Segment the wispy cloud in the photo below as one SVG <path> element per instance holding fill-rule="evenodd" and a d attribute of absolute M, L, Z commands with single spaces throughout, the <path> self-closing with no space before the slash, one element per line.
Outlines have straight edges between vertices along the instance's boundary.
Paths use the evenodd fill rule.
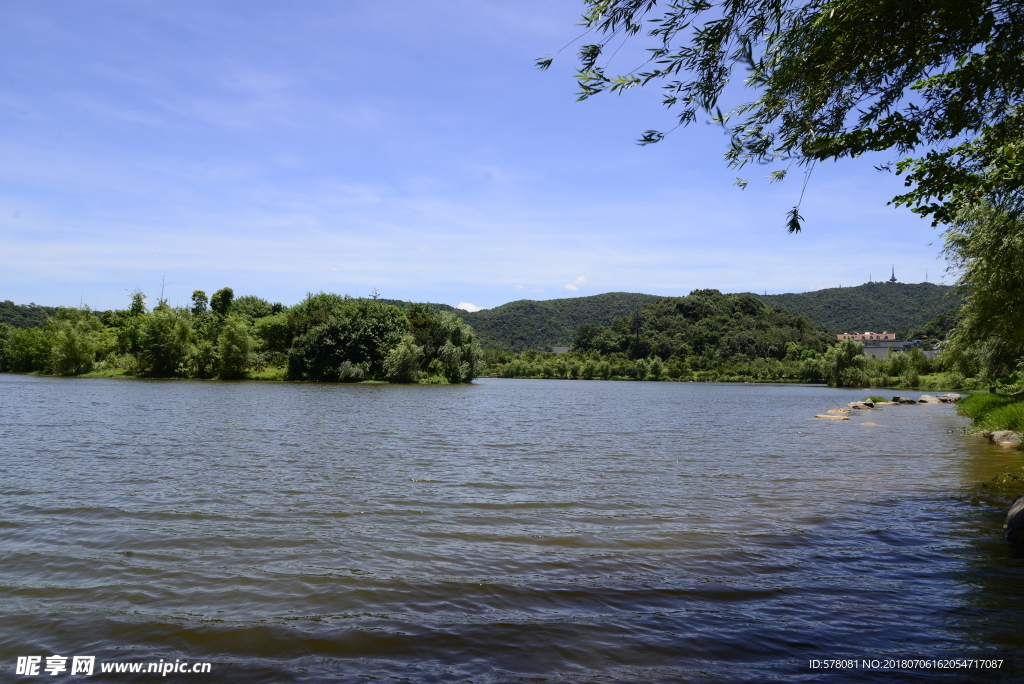
<path fill-rule="evenodd" d="M 479 307 L 471 303 L 465 302 L 461 302 L 454 308 L 464 310 L 468 312 L 475 312 L 483 310 L 483 307 Z"/>
<path fill-rule="evenodd" d="M 579 291 L 579 286 L 587 283 L 586 279 L 582 274 L 572 281 L 562 286 L 566 289 L 573 291 Z"/>
<path fill-rule="evenodd" d="M 809 227 L 799 236 L 786 236 L 781 223 L 793 200 L 784 189 L 737 191 L 719 161 L 722 141 L 703 130 L 683 130 L 663 146 L 636 147 L 629 141 L 652 122 L 639 99 L 606 100 L 585 111 L 567 99 L 565 86 L 532 70 L 532 58 L 570 40 L 575 8 L 533 0 L 514 8 L 492 3 L 334 3 L 312 0 L 295 10 L 263 3 L 247 14 L 184 0 L 189 11 L 156 3 L 107 3 L 53 14 L 38 3 L 12 3 L 4 52 L 15 63 L 0 85 L 0 158 L 0 267 L 2 298 L 49 303 L 77 302 L 83 288 L 104 306 L 122 305 L 125 288 L 155 289 L 163 272 L 183 302 L 194 289 L 225 286 L 292 304 L 309 291 L 384 292 L 384 296 L 491 308 L 514 297 L 544 298 L 612 290 L 671 295 L 709 286 L 730 291 L 804 291 L 822 282 L 863 283 L 882 257 L 909 283 L 939 271 L 928 223 L 885 207 L 900 181 L 872 172 L 870 160 L 820 168 L 803 204 Z M 433 76 L 467 53 L 475 56 L 452 80 Z M 383 40 L 400 47 L 379 53 Z M 615 184 L 622 192 L 594 191 Z"/>

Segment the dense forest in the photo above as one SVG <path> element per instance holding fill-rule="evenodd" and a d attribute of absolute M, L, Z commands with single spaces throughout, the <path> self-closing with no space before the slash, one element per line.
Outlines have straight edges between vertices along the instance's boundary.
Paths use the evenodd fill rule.
<path fill-rule="evenodd" d="M 0 322 L 0 370 L 65 375 L 88 374 L 234 379 L 252 378 L 353 382 L 367 380 L 398 382 L 467 383 L 477 376 L 481 367 L 481 353 L 472 329 L 451 312 L 439 312 L 427 305 L 410 305 L 400 308 L 375 299 L 358 299 L 326 293 L 313 294 L 291 308 L 253 296 L 235 297 L 231 288 L 223 288 L 208 298 L 204 291 L 194 291 L 191 306 L 175 308 L 160 300 L 152 310 L 147 309 L 143 292 L 132 293 L 129 309 L 95 312 L 88 309 L 58 308 L 38 327 L 17 327 Z"/>
<path fill-rule="evenodd" d="M 608 325 L 586 324 L 579 327 L 570 353 L 561 355 L 541 355 L 531 352 L 499 358 L 491 371 L 506 377 L 557 377 L 710 380 L 822 380 L 818 367 L 804 363 L 820 358 L 836 341 L 834 335 L 808 318 L 765 303 L 752 294 L 727 294 L 712 289 L 695 291 L 686 297 L 657 299 L 613 321 Z"/>
<path fill-rule="evenodd" d="M 927 283 L 910 284 L 883 282 L 874 282 L 852 287 L 824 289 L 812 292 L 771 295 L 758 295 L 765 302 L 808 317 L 817 323 L 835 332 L 887 331 L 891 332 L 908 330 L 924 324 L 930 320 L 959 306 L 961 302 L 952 287 Z"/>
<path fill-rule="evenodd" d="M 932 382 L 954 389 L 972 384 L 959 369 L 952 370 L 948 358 L 930 359 L 918 347 L 880 360 L 868 359 L 863 352 L 863 345 L 850 339 L 838 344 L 833 333 L 804 316 L 767 304 L 753 294 L 723 294 L 716 290 L 696 290 L 686 297 L 662 299 L 648 304 L 606 326 L 587 324 L 580 327 L 570 352 L 558 355 L 530 350 L 520 353 L 491 354 L 491 374 L 513 378 L 672 380 L 695 381 L 822 382 L 835 386 L 920 387 L 923 375 L 953 370 Z"/>
<path fill-rule="evenodd" d="M 33 303 L 26 305 L 16 305 L 12 300 L 0 301 L 0 324 L 6 324 L 19 328 L 36 327 L 44 325 L 47 319 L 55 314 L 56 307 L 39 306 Z"/>

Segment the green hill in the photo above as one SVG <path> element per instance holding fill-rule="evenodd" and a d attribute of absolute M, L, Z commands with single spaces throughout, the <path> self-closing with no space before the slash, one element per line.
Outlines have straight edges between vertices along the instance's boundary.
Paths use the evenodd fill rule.
<path fill-rule="evenodd" d="M 805 350 L 822 353 L 836 340 L 832 334 L 806 317 L 763 302 L 756 296 L 748 293 L 724 294 L 714 289 L 692 291 L 687 297 L 665 298 L 646 304 L 638 311 L 615 320 L 609 326 L 589 325 L 581 326 L 573 348 L 578 351 L 594 350 L 604 354 L 624 354 L 633 359 L 657 356 L 664 360 L 686 360 L 706 368 L 721 364 L 744 363 L 757 358 L 784 359 Z"/>
<path fill-rule="evenodd" d="M 545 349 L 555 346 L 570 346 L 580 326 L 586 323 L 608 325 L 614 320 L 640 308 L 644 304 L 657 301 L 662 297 L 646 294 L 614 292 L 591 296 L 540 301 L 520 300 L 477 312 L 455 311 L 461 318 L 475 329 L 481 345 L 485 348 L 519 351 L 530 349 Z"/>
<path fill-rule="evenodd" d="M 17 328 L 26 328 L 42 326 L 48 317 L 53 315 L 57 311 L 55 307 L 40 306 L 33 303 L 26 305 L 16 305 L 11 300 L 0 301 L 0 323 L 6 323 Z"/>
<path fill-rule="evenodd" d="M 878 282 L 853 287 L 824 289 L 812 292 L 771 295 L 757 295 L 765 302 L 808 317 L 815 322 L 835 332 L 896 331 L 915 328 L 959 306 L 961 301 L 950 286 L 923 283 L 913 284 Z"/>

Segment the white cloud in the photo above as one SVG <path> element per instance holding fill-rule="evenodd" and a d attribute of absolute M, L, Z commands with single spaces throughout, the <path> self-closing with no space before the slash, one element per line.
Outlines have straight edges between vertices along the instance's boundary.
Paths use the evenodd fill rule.
<path fill-rule="evenodd" d="M 522 285 L 518 284 L 517 283 L 514 287 L 515 290 L 520 291 L 526 290 L 526 287 Z"/>
<path fill-rule="evenodd" d="M 475 312 L 483 310 L 483 307 L 479 307 L 471 303 L 465 302 L 460 302 L 455 308 L 463 310 L 470 312 Z"/>
<path fill-rule="evenodd" d="M 588 283 L 583 275 L 580 275 L 571 282 L 564 285 L 563 288 L 574 291 L 578 291 L 580 285 Z"/>

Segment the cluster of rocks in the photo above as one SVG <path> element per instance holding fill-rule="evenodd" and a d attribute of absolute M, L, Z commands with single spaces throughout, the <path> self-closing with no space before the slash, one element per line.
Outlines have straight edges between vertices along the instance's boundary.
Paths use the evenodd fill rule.
<path fill-rule="evenodd" d="M 961 398 L 960 394 L 948 393 L 936 396 L 924 395 L 917 399 L 900 396 L 894 396 L 891 401 L 876 402 L 870 399 L 848 403 L 846 409 L 829 409 L 826 414 L 817 414 L 815 418 L 838 420 L 849 420 L 849 416 L 844 415 L 854 410 L 861 410 L 872 409 L 877 406 L 886 405 L 915 404 L 922 403 L 927 404 L 954 403 Z"/>
<path fill-rule="evenodd" d="M 924 403 L 928 404 L 949 403 L 954 403 L 960 399 L 962 395 L 955 393 L 949 393 L 936 396 L 928 395 L 923 395 L 916 400 L 907 397 L 895 396 L 890 403 L 897 404 L 911 404 Z"/>

